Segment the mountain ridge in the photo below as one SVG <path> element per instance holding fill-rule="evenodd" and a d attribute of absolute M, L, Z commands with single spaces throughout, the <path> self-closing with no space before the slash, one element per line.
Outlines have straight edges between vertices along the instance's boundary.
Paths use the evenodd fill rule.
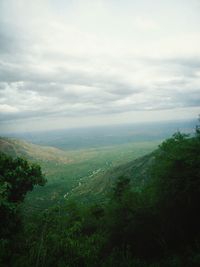
<path fill-rule="evenodd" d="M 67 152 L 57 148 L 49 146 L 43 146 L 30 143 L 23 140 L 14 138 L 0 137 L 0 151 L 13 157 L 24 157 L 29 160 L 50 161 L 52 161 L 66 163 L 66 164 L 73 161 L 67 157 Z"/>

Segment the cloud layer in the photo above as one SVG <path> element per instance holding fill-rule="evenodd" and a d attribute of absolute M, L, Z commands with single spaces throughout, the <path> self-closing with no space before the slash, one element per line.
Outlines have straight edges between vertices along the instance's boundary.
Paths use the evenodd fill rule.
<path fill-rule="evenodd" d="M 77 118 L 81 121 L 83 117 L 93 116 L 94 121 L 100 116 L 142 111 L 143 112 L 169 110 L 180 108 L 198 108 L 200 103 L 200 33 L 198 27 L 200 22 L 199 15 L 200 7 L 197 1 L 159 1 L 151 1 L 151 5 L 147 1 L 107 1 L 103 0 L 91 1 L 24 1 L 2 0 L 0 4 L 0 122 L 16 125 L 18 121 L 38 118 L 51 121 L 51 118 Z"/>

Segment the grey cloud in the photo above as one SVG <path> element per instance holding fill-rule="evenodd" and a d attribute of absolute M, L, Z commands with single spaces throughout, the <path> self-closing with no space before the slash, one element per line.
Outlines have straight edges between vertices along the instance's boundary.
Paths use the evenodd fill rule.
<path fill-rule="evenodd" d="M 200 103 L 200 99 L 199 95 L 200 87 L 193 88 L 193 82 L 197 80 L 195 74 L 200 68 L 200 58 L 176 58 L 147 61 L 149 60 L 140 59 L 144 69 L 148 71 L 152 66 L 157 69 L 161 69 L 163 73 L 167 70 L 169 79 L 162 82 L 153 81 L 151 85 L 141 85 L 137 82 L 131 81 L 123 77 L 123 74 L 119 73 L 110 74 L 105 71 L 98 72 L 98 66 L 94 68 L 94 72 L 85 71 L 85 58 L 70 55 L 65 55 L 64 60 L 56 54 L 45 53 L 38 58 L 38 63 L 34 59 L 34 52 L 29 56 L 29 51 L 24 48 L 22 44 L 26 42 L 22 35 L 19 39 L 13 34 L 6 34 L 6 25 L 4 30 L 0 29 L 0 56 L 0 94 L 1 100 L 0 104 L 6 104 L 19 109 L 19 112 L 5 112 L 1 111 L 0 121 L 15 120 L 29 118 L 38 118 L 42 117 L 47 118 L 51 116 L 69 116 L 71 117 L 89 115 L 111 114 L 137 110 L 158 110 L 179 107 L 185 107 L 198 106 Z M 71 68 L 69 64 L 63 67 L 56 65 L 49 72 L 37 67 L 46 60 L 46 64 L 54 58 L 59 61 L 79 64 L 79 69 Z M 127 98 L 131 98 L 139 94 L 143 97 L 143 101 L 130 103 L 125 103 Z M 32 106 L 33 99 L 32 92 L 36 98 L 42 99 L 40 105 L 35 111 Z M 124 99 L 124 104 L 118 105 L 117 102 Z M 133 79 L 135 74 L 133 70 Z"/>
<path fill-rule="evenodd" d="M 7 23 L 1 19 L 1 12 L 0 14 L 0 57 L 11 60 L 15 63 L 16 57 L 18 61 L 19 60 L 18 56 L 20 53 L 20 57 L 21 57 L 25 56 L 22 54 L 26 53 L 28 45 L 30 45 L 30 41 L 28 37 L 24 34 L 16 27 L 11 25 L 12 24 Z"/>
<path fill-rule="evenodd" d="M 199 71 L 200 69 L 200 57 L 195 57 L 197 58 L 191 57 L 184 57 L 180 58 L 180 57 L 178 58 L 165 59 L 161 61 L 160 60 L 160 64 L 167 67 L 169 71 L 171 70 L 175 72 L 175 73 L 183 76 L 183 78 L 187 77 L 191 77 L 191 78 L 196 76 L 196 71 Z"/>
<path fill-rule="evenodd" d="M 182 66 L 189 68 L 196 69 L 200 69 L 200 58 L 198 57 L 195 58 L 193 57 L 189 58 L 176 58 L 171 60 L 171 62 L 179 65 Z"/>
<path fill-rule="evenodd" d="M 121 97 L 131 95 L 137 93 L 141 91 L 141 87 L 140 89 L 139 86 L 126 82 L 121 81 L 117 81 L 117 77 L 115 77 L 114 80 L 102 81 L 102 83 L 99 83 L 99 87 L 101 88 L 105 88 L 106 92 L 110 92 L 109 93 L 121 96 Z"/>
<path fill-rule="evenodd" d="M 8 53 L 13 50 L 13 41 L 12 37 L 7 34 L 0 29 L 0 54 Z"/>
<path fill-rule="evenodd" d="M 74 86 L 87 86 L 91 88 L 91 94 L 87 94 L 83 97 L 81 94 L 80 96 L 83 100 L 86 98 L 91 99 L 95 97 L 94 92 L 92 92 L 92 88 L 98 88 L 100 96 L 96 96 L 98 103 L 102 97 L 104 97 L 107 92 L 107 99 L 117 99 L 139 92 L 140 89 L 136 88 L 137 86 L 127 82 L 121 82 L 119 77 L 104 75 L 93 74 L 93 75 L 86 73 L 83 71 L 74 71 L 62 69 L 61 68 L 57 69 L 52 73 L 45 73 L 43 74 L 36 70 L 30 65 L 23 65 L 23 64 L 19 66 L 10 64 L 0 63 L 0 78 L 2 82 L 9 82 L 9 83 L 22 81 L 24 83 L 18 86 L 18 90 L 29 91 L 33 91 L 38 93 L 41 95 L 51 95 L 57 97 L 79 98 L 78 93 L 69 89 Z M 107 101 L 104 98 L 103 101 Z"/>
<path fill-rule="evenodd" d="M 183 92 L 180 92 L 176 94 L 174 94 L 173 99 L 174 103 L 177 104 L 178 104 L 184 107 L 185 106 L 195 107 L 196 106 L 200 106 L 200 88 L 196 89 L 197 90 L 193 89 L 190 93 Z"/>

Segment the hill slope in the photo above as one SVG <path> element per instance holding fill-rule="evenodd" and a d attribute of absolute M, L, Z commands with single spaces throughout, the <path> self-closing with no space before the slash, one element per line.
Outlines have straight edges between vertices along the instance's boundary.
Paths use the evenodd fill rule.
<path fill-rule="evenodd" d="M 79 198 L 85 201 L 93 200 L 97 199 L 98 200 L 105 199 L 108 194 L 112 189 L 116 181 L 120 176 L 124 176 L 130 179 L 133 186 L 135 190 L 139 190 L 145 183 L 145 182 L 149 177 L 149 169 L 151 165 L 154 160 L 154 152 L 149 154 L 138 158 L 125 164 L 120 165 L 110 170 L 103 172 L 98 171 L 82 180 L 77 187 L 72 190 L 71 195 L 72 198 Z"/>
<path fill-rule="evenodd" d="M 18 156 L 23 157 L 30 160 L 39 161 L 51 161 L 55 162 L 68 163 L 72 161 L 68 156 L 67 153 L 59 149 L 52 147 L 35 145 L 22 140 L 10 138 L 1 137 L 0 140 L 0 151 L 13 157 L 17 157 Z"/>
<path fill-rule="evenodd" d="M 0 138 L 0 151 L 15 157 L 20 156 L 39 164 L 48 181 L 47 185 L 42 188 L 36 188 L 26 198 L 27 207 L 31 208 L 42 209 L 46 208 L 56 203 L 60 203 L 72 197 L 81 201 L 97 200 L 101 200 L 105 199 L 107 194 L 111 189 L 116 179 L 121 175 L 127 175 L 135 184 L 141 185 L 146 178 L 146 170 L 151 161 L 151 156 L 142 157 L 157 148 L 158 142 L 149 142 L 133 143 L 121 145 L 109 146 L 98 148 L 93 148 L 82 150 L 68 151 L 64 151 L 56 148 L 36 145 L 20 140 L 8 138 Z"/>

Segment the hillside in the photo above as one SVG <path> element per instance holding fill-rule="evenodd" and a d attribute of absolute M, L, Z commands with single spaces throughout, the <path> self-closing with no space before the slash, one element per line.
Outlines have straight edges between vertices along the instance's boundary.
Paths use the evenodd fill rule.
<path fill-rule="evenodd" d="M 32 144 L 22 140 L 10 138 L 0 138 L 0 151 L 12 156 L 13 157 L 20 156 L 37 163 L 41 166 L 42 170 L 46 177 L 48 182 L 43 188 L 37 187 L 30 193 L 26 197 L 26 202 L 27 209 L 44 209 L 57 203 L 64 203 L 68 198 L 79 199 L 80 201 L 99 200 L 97 199 L 103 200 L 107 193 L 111 189 L 116 178 L 125 173 L 133 179 L 138 180 L 141 185 L 141 174 L 145 174 L 145 167 L 149 156 L 142 158 L 143 156 L 152 152 L 160 142 L 141 142 L 96 148 L 73 150 L 63 150 L 52 147 Z M 133 161 L 138 158 L 140 158 L 137 161 Z"/>
<path fill-rule="evenodd" d="M 145 185 L 145 181 L 149 179 L 148 171 L 150 166 L 151 166 L 154 159 L 154 153 L 151 153 L 144 156 L 140 157 L 125 164 L 122 164 L 102 173 L 100 169 L 95 172 L 91 175 L 80 181 L 78 186 L 72 190 L 71 195 L 72 198 L 79 198 L 86 201 L 93 200 L 104 200 L 112 190 L 113 187 L 118 177 L 123 176 L 129 178 L 131 181 L 131 183 L 135 190 L 140 190 L 141 186 Z"/>
<path fill-rule="evenodd" d="M 14 203 L 23 192 L 18 184 L 26 185 L 27 180 L 36 178 L 43 174 L 38 166 L 33 164 L 30 168 L 19 159 L 15 160 L 2 154 L 1 161 L 2 182 L 1 186 L 2 198 L 1 215 L 4 219 L 1 224 L 1 230 L 4 240 L 9 240 L 5 234 L 9 231 L 14 236 L 19 222 L 18 216 L 21 216 L 21 221 L 25 230 L 18 230 L 16 239 L 10 238 L 14 251 L 17 243 L 18 254 L 8 253 L 17 259 L 19 264 L 10 266 L 26 266 L 30 258 L 29 266 L 35 266 L 35 258 L 39 258 L 37 266 L 52 266 L 55 262 L 62 266 L 118 266 L 134 266 L 142 267 L 153 266 L 199 266 L 199 242 L 200 238 L 199 227 L 199 191 L 200 185 L 199 168 L 200 128 L 196 127 L 196 135 L 190 137 L 178 132 L 169 139 L 164 141 L 157 150 L 133 160 L 108 169 L 98 168 L 89 175 L 77 180 L 79 184 L 62 197 L 63 192 L 59 192 L 60 187 L 55 187 L 55 181 L 48 189 L 48 194 L 43 190 L 39 191 L 26 199 L 24 204 L 18 203 L 23 214 L 17 213 L 17 209 L 12 213 Z M 55 189 L 60 198 L 50 198 Z M 7 257 L 7 246 L 3 251 L 6 256 L 4 262 L 8 262 Z M 58 179 L 58 183 L 65 191 L 64 185 Z M 74 197 L 76 201 L 67 201 L 70 197 Z M 32 171 L 35 166 L 39 173 Z M 90 169 L 93 161 L 89 159 Z M 127 258 L 127 247 L 130 251 Z M 139 154 L 135 146 L 135 154 Z M 22 260 L 26 263 L 21 265 Z M 60 252 L 64 255 L 63 259 Z"/>
<path fill-rule="evenodd" d="M 11 138 L 0 137 L 0 151 L 13 157 L 17 157 L 18 156 L 23 157 L 27 159 L 35 161 L 52 162 L 68 163 L 72 161 L 68 156 L 67 153 L 59 149 L 52 147 L 47 146 L 43 146 L 32 144 L 23 140 L 22 140 Z"/>

